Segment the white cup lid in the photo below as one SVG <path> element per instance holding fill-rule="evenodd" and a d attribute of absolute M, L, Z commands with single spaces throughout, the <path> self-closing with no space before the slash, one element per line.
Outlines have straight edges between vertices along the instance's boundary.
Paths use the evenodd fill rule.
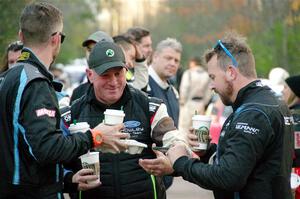
<path fill-rule="evenodd" d="M 69 128 L 70 129 L 75 129 L 73 130 L 80 129 L 89 129 L 90 127 L 90 125 L 86 122 L 79 122 L 75 124 L 72 123 Z"/>
<path fill-rule="evenodd" d="M 198 120 L 210 122 L 212 120 L 211 117 L 212 116 L 202 115 L 194 115 L 192 118 L 192 120 Z"/>
<path fill-rule="evenodd" d="M 125 116 L 125 114 L 123 110 L 109 109 L 105 109 L 107 110 L 103 113 L 106 115 L 112 115 L 121 116 Z"/>

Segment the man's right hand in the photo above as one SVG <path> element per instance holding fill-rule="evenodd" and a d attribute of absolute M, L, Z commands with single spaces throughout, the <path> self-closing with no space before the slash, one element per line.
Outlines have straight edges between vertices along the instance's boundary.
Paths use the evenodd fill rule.
<path fill-rule="evenodd" d="M 123 133 L 120 131 L 124 128 L 124 124 L 120 124 L 112 126 L 106 125 L 104 123 L 100 123 L 100 124 L 96 126 L 92 131 L 93 137 L 95 141 L 95 139 L 98 130 L 99 131 L 100 131 L 102 142 L 99 146 L 95 145 L 96 148 L 98 148 L 106 150 L 108 149 L 109 151 L 119 153 L 120 151 L 124 151 L 128 148 L 127 144 L 126 144 L 119 139 L 123 139 L 128 138 L 131 136 L 127 133 Z M 93 131 L 93 130 L 97 130 L 95 131 Z"/>

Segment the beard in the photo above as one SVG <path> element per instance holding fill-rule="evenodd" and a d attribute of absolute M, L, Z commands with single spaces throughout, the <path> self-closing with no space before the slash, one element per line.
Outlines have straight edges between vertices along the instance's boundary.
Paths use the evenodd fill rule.
<path fill-rule="evenodd" d="M 226 86 L 224 92 L 216 92 L 219 94 L 220 98 L 224 105 L 229 106 L 233 104 L 233 103 L 230 99 L 233 94 L 233 86 L 232 82 L 226 81 L 225 84 Z"/>
<path fill-rule="evenodd" d="M 52 61 L 50 65 L 51 66 L 55 61 L 60 51 L 60 45 L 59 45 L 53 50 Z"/>

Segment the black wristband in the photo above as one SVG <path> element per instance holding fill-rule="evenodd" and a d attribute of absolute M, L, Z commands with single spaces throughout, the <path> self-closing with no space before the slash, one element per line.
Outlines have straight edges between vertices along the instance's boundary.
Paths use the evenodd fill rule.
<path fill-rule="evenodd" d="M 144 57 L 139 59 L 137 58 L 136 57 L 135 62 L 143 62 L 147 59 Z"/>

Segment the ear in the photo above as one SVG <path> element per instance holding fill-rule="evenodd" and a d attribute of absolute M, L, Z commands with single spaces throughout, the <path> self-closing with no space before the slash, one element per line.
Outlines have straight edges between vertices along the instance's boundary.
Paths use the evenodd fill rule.
<path fill-rule="evenodd" d="M 89 79 L 90 83 L 93 83 L 93 78 L 94 80 L 93 75 L 93 71 L 91 69 L 87 68 L 86 71 L 87 78 Z"/>
<path fill-rule="evenodd" d="M 58 33 L 56 33 L 56 34 L 51 36 L 50 38 L 51 42 L 51 44 L 56 45 L 57 45 L 57 43 L 61 42 L 59 41 L 59 37 L 60 37 Z"/>
<path fill-rule="evenodd" d="M 226 78 L 228 81 L 232 81 L 236 79 L 237 77 L 237 68 L 229 65 L 226 70 L 225 74 Z"/>
<path fill-rule="evenodd" d="M 24 36 L 21 30 L 20 29 L 18 35 L 21 42 L 24 43 Z"/>

